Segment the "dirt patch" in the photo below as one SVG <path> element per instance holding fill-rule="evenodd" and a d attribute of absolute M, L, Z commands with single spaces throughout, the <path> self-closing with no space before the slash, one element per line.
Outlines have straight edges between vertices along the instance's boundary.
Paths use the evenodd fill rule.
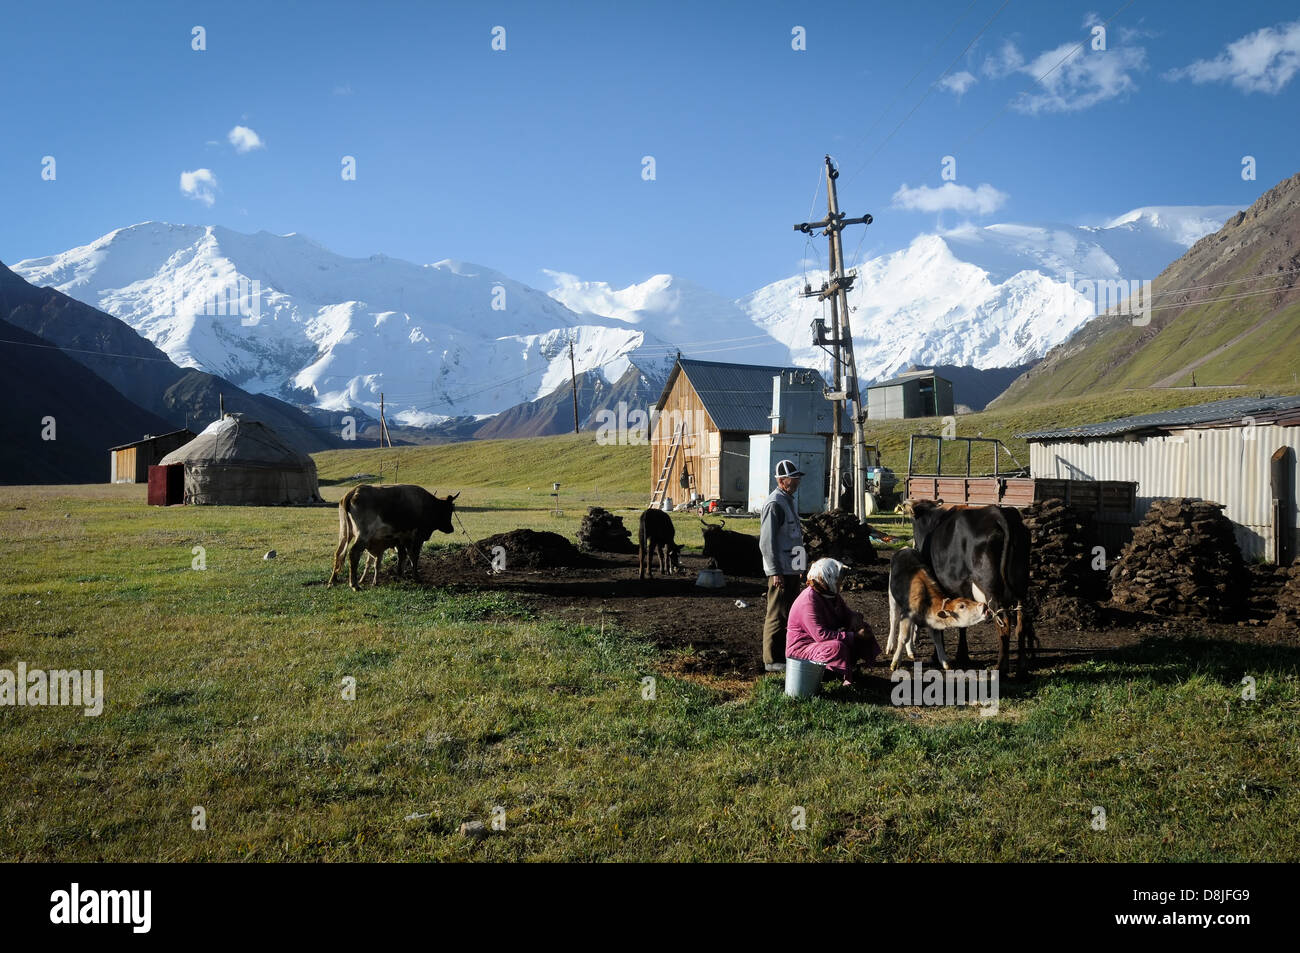
<path fill-rule="evenodd" d="M 663 670 L 735 694 L 747 693 L 753 680 L 762 677 L 761 638 L 766 587 L 762 576 L 727 576 L 726 588 L 714 590 L 694 586 L 698 571 L 708 566 L 702 555 L 682 554 L 683 573 L 639 580 L 636 555 L 584 556 L 569 544 L 562 558 L 586 560 L 577 566 L 509 561 L 507 571 L 494 573 L 463 555 L 421 561 L 422 582 L 461 591 L 502 591 L 510 594 L 542 615 L 583 624 L 611 626 L 639 633 L 653 641 L 664 653 Z M 1099 656 L 1149 637 L 1195 632 L 1210 637 L 1262 643 L 1297 644 L 1298 634 L 1239 624 L 1149 616 L 1098 606 L 1099 625 L 1080 625 L 1078 606 L 1047 604 L 1035 624 L 1041 642 L 1037 670 Z M 887 561 L 882 559 L 870 566 L 855 568 L 847 578 L 845 601 L 866 617 L 883 649 L 888 632 Z M 992 624 L 975 627 L 967 633 L 973 664 L 987 667 L 995 662 L 999 644 Z M 888 665 L 879 664 L 870 679 L 887 693 Z M 480 546 L 505 545 L 522 530 L 481 541 Z M 956 636 L 949 632 L 946 643 L 950 655 L 955 652 Z M 930 656 L 929 642 L 921 642 L 922 660 Z"/>

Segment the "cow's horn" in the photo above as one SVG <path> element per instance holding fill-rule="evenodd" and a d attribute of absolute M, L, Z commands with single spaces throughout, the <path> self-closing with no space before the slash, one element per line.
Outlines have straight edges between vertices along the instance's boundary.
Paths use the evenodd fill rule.
<path fill-rule="evenodd" d="M 457 493 L 448 497 L 448 501 L 453 501 L 459 496 L 461 491 L 458 491 Z"/>

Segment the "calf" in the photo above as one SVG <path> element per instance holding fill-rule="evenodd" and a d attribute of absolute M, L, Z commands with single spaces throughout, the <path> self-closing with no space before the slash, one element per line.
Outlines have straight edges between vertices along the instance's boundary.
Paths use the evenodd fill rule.
<path fill-rule="evenodd" d="M 1018 510 L 1010 507 L 989 506 L 960 509 L 942 509 L 929 502 L 917 502 L 913 514 L 914 543 L 942 590 L 989 604 L 1001 640 L 996 666 L 1003 678 L 1007 678 L 1012 628 L 1011 613 L 1015 614 L 1014 631 L 1018 638 L 1018 675 L 1029 675 L 1028 655 L 1036 654 L 1038 643 L 1026 605 L 1028 595 L 1030 535 Z M 959 627 L 958 665 L 969 664 L 965 627 Z"/>
<path fill-rule="evenodd" d="M 940 588 L 915 549 L 905 548 L 898 551 L 891 560 L 889 580 L 890 625 L 886 653 L 892 652 L 891 672 L 898 667 L 900 657 L 905 647 L 909 659 L 914 660 L 917 628 L 929 628 L 938 659 L 944 670 L 950 670 L 943 643 L 942 629 L 972 626 L 992 617 L 987 604 L 964 598 L 948 598 Z"/>
<path fill-rule="evenodd" d="M 715 526 L 701 519 L 703 527 L 703 555 L 713 560 L 719 568 L 728 573 L 739 575 L 763 576 L 762 557 L 757 537 L 748 534 L 724 530 L 725 519 Z"/>
<path fill-rule="evenodd" d="M 396 550 L 398 561 L 397 574 L 399 578 L 403 574 L 404 570 L 408 571 L 412 579 L 416 578 L 415 563 L 412 552 L 423 545 L 415 537 L 414 530 L 388 547 Z M 367 573 L 373 571 L 372 584 L 377 584 L 378 574 L 383 554 L 388 550 L 384 549 L 378 556 L 371 550 L 365 550 L 365 563 L 362 568 L 361 578 L 363 581 Z"/>
<path fill-rule="evenodd" d="M 648 571 L 652 578 L 654 557 L 658 557 L 662 574 L 680 570 L 680 556 L 681 546 L 675 542 L 675 530 L 670 516 L 665 512 L 656 508 L 648 508 L 640 516 L 638 536 L 639 570 L 641 579 L 645 579 Z"/>
<path fill-rule="evenodd" d="M 340 570 L 345 551 L 349 559 L 349 586 L 357 591 L 356 572 L 362 551 L 375 557 L 375 583 L 383 552 L 390 547 L 398 547 L 399 575 L 404 562 L 409 562 L 412 577 L 417 572 L 420 549 L 435 530 L 450 534 L 454 532 L 451 520 L 456 494 L 441 500 L 418 485 L 375 486 L 361 485 L 348 491 L 339 502 L 339 541 L 328 586 L 332 586 Z"/>

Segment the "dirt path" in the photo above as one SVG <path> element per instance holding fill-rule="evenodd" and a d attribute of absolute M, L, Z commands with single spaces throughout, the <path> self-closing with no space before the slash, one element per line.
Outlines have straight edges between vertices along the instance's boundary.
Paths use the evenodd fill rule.
<path fill-rule="evenodd" d="M 1153 383 L 1151 387 L 1169 387 L 1176 380 L 1213 359 L 1252 335 L 1278 320 L 1283 316 L 1283 312 L 1277 311 L 1270 317 L 1264 318 L 1248 329 L 1217 348 L 1188 364 L 1179 370 Z"/>

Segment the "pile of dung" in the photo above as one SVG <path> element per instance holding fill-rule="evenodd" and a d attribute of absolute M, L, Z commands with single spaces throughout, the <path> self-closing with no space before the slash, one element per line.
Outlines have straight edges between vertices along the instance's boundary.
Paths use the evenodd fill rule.
<path fill-rule="evenodd" d="M 623 519 L 598 506 L 591 506 L 583 520 L 577 535 L 579 548 L 584 551 L 627 554 L 637 552 L 637 547 L 631 538 L 631 532 L 624 526 Z"/>
<path fill-rule="evenodd" d="M 566 538 L 556 533 L 545 531 L 540 532 L 522 528 L 505 533 L 494 535 L 478 541 L 477 546 L 467 546 L 454 556 L 479 568 L 496 568 L 505 571 L 587 567 L 593 564 L 592 558 L 581 553 L 575 545 Z"/>
<path fill-rule="evenodd" d="M 862 523 L 850 512 L 837 509 L 829 512 L 817 514 L 802 520 L 804 543 L 809 564 L 819 558 L 832 558 L 853 566 L 864 566 L 874 564 L 876 560 L 876 552 L 870 538 L 873 531 L 868 524 Z"/>

